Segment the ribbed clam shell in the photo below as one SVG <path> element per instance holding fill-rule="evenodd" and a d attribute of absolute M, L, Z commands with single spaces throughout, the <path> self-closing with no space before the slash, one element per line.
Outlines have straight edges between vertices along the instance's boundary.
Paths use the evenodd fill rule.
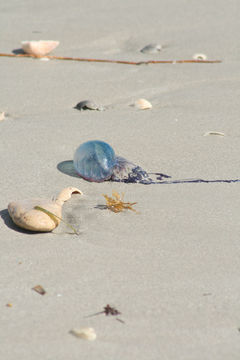
<path fill-rule="evenodd" d="M 141 98 L 137 100 L 136 100 L 134 104 L 135 107 L 141 110 L 151 109 L 152 107 L 152 105 L 148 100 Z"/>

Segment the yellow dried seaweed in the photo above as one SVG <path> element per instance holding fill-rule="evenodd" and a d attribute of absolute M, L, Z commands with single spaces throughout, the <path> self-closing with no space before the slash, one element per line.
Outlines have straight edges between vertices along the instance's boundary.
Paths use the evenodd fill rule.
<path fill-rule="evenodd" d="M 124 202 L 124 193 L 121 194 L 121 196 L 118 192 L 114 191 L 112 193 L 112 197 L 108 196 L 109 195 L 103 194 L 103 195 L 106 200 L 106 207 L 110 210 L 116 213 L 121 212 L 125 210 L 130 210 L 136 212 L 137 212 L 136 210 L 131 207 L 136 204 L 137 204 L 136 202 L 132 203 L 128 202 Z"/>

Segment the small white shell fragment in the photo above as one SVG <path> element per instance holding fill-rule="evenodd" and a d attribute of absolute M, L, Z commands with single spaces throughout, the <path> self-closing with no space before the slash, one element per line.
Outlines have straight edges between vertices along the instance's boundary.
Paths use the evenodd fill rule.
<path fill-rule="evenodd" d="M 22 41 L 21 43 L 23 51 L 28 54 L 33 55 L 37 57 L 41 57 L 46 55 L 49 53 L 58 46 L 60 42 L 59 41 L 47 40 L 41 40 L 37 41 Z"/>
<path fill-rule="evenodd" d="M 46 199 L 29 199 L 17 201 L 12 202 L 8 204 L 8 211 L 10 216 L 15 224 L 21 228 L 33 231 L 44 232 L 48 232 L 53 230 L 60 224 L 60 220 L 62 212 L 62 207 L 65 201 L 69 200 L 72 194 L 77 193 L 81 195 L 83 194 L 80 190 L 74 187 L 69 187 L 62 190 L 57 197 L 56 200 Z M 35 206 L 40 206 L 58 217 L 53 218 L 41 211 L 35 209 Z"/>
<path fill-rule="evenodd" d="M 152 107 L 152 105 L 148 100 L 141 98 L 137 100 L 136 100 L 134 104 L 134 107 L 138 108 L 136 109 L 144 110 L 151 109 Z"/>
<path fill-rule="evenodd" d="M 214 135 L 219 136 L 224 136 L 226 135 L 222 132 L 214 131 L 209 131 L 205 133 L 202 135 L 204 136 Z"/>
<path fill-rule="evenodd" d="M 42 61 L 49 61 L 50 59 L 46 57 L 43 57 L 38 60 Z"/>
<path fill-rule="evenodd" d="M 5 119 L 5 112 L 0 112 L 0 121 L 1 121 Z"/>
<path fill-rule="evenodd" d="M 70 334 L 74 335 L 75 337 L 80 338 L 86 340 L 92 341 L 96 339 L 96 333 L 94 329 L 90 327 L 85 327 L 87 328 L 75 329 L 70 330 Z"/>
<path fill-rule="evenodd" d="M 150 44 L 148 45 L 147 45 L 139 51 L 143 53 L 155 54 L 161 51 L 162 50 L 162 46 L 159 44 Z"/>
<path fill-rule="evenodd" d="M 197 53 L 193 55 L 193 59 L 196 60 L 200 60 L 204 61 L 207 60 L 207 56 L 205 54 L 199 53 Z"/>

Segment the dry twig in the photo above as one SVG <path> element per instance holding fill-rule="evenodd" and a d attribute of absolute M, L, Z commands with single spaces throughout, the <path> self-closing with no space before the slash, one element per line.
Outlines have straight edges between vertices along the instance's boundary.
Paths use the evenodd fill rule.
<path fill-rule="evenodd" d="M 106 59 L 82 58 L 67 57 L 59 56 L 47 55 L 49 56 L 43 56 L 42 58 L 52 59 L 57 60 L 68 60 L 72 61 L 89 62 L 109 63 L 113 63 L 131 65 L 138 65 L 159 64 L 172 64 L 191 63 L 221 63 L 221 60 L 197 60 L 193 59 L 187 60 L 156 60 L 140 61 L 136 62 L 132 61 L 114 60 Z M 14 54 L 0 53 L 0 57 L 14 57 L 21 58 L 25 57 L 34 58 L 40 58 L 38 57 L 33 55 L 27 54 Z"/>

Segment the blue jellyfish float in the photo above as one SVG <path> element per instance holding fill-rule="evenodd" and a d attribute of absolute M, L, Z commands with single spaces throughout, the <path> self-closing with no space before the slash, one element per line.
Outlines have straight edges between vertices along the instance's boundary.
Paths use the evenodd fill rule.
<path fill-rule="evenodd" d="M 74 155 L 74 167 L 78 175 L 91 182 L 102 182 L 108 180 L 119 182 L 150 184 L 155 183 L 150 177 L 148 173 L 139 166 L 136 165 L 122 157 L 116 156 L 112 147 L 105 142 L 97 140 L 89 141 L 82 144 L 78 147 Z M 161 174 L 156 174 L 159 176 L 168 177 L 168 176 Z"/>

